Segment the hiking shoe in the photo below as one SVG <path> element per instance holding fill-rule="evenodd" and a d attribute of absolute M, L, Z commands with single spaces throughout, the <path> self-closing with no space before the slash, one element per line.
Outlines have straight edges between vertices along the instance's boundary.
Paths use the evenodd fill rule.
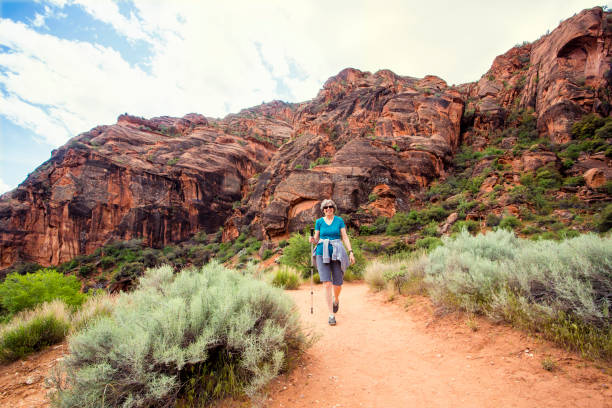
<path fill-rule="evenodd" d="M 333 312 L 336 313 L 338 312 L 339 306 L 339 300 L 338 302 L 334 302 L 333 305 Z"/>
<path fill-rule="evenodd" d="M 335 326 L 336 324 L 335 316 L 330 316 L 328 322 L 330 326 Z"/>

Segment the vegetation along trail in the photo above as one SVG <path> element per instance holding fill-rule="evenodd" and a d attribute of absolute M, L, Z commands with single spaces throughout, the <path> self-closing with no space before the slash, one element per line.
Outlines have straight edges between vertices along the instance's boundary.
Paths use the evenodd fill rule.
<path fill-rule="evenodd" d="M 288 291 L 295 299 L 304 324 L 314 332 L 318 339 L 295 370 L 273 382 L 268 391 L 267 406 L 272 407 L 522 407 L 612 407 L 612 379 L 593 363 L 583 361 L 574 354 L 567 353 L 505 325 L 494 325 L 478 318 L 466 326 L 465 315 L 452 314 L 436 318 L 429 299 L 397 297 L 391 299 L 388 294 L 371 292 L 365 283 L 347 283 L 342 293 L 337 327 L 327 326 L 327 312 L 323 306 L 323 286 L 315 286 L 315 315 L 310 315 L 310 290 L 308 284 L 295 291 Z M 546 372 L 541 361 L 546 357 L 554 361 L 556 368 Z"/>

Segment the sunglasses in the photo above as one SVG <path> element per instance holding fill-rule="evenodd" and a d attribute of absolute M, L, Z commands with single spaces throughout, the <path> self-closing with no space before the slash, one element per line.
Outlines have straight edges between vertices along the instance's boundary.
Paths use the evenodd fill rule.
<path fill-rule="evenodd" d="M 324 208 L 323 206 L 323 210 L 329 209 L 333 209 L 335 207 L 331 206 L 325 206 Z"/>

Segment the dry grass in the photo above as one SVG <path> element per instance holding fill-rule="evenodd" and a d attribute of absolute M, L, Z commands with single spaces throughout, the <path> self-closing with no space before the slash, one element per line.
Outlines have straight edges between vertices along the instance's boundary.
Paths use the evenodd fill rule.
<path fill-rule="evenodd" d="M 117 296 L 105 293 L 103 294 L 98 294 L 90 298 L 83 304 L 82 308 L 75 313 L 72 317 L 72 324 L 70 333 L 73 334 L 81 330 L 88 325 L 103 317 L 111 315 L 117 300 Z"/>

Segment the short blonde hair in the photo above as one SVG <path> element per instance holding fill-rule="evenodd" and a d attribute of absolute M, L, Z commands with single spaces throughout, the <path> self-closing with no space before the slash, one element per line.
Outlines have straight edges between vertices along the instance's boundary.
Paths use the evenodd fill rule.
<path fill-rule="evenodd" d="M 324 207 L 332 205 L 334 209 L 334 212 L 337 212 L 337 206 L 333 200 L 329 199 L 326 199 L 322 201 L 320 207 L 321 211 L 323 211 Z"/>

